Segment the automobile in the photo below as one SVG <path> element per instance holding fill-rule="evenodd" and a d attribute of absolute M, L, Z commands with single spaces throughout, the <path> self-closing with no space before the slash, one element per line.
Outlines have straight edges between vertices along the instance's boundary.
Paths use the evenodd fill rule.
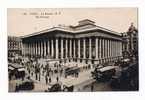
<path fill-rule="evenodd" d="M 95 68 L 95 70 L 91 72 L 93 78 L 99 81 L 103 80 L 107 80 L 111 79 L 112 76 L 115 75 L 116 69 L 117 66 L 104 66 L 106 67 Z"/>
<path fill-rule="evenodd" d="M 63 91 L 61 89 L 61 85 L 57 83 L 51 86 L 53 87 L 49 88 L 48 87 L 48 92 L 58 92 Z"/>
<path fill-rule="evenodd" d="M 73 67 L 71 68 L 66 68 L 65 71 L 65 75 L 68 75 L 66 76 L 70 75 L 74 75 L 79 73 L 79 68 L 77 67 Z"/>
<path fill-rule="evenodd" d="M 69 86 L 64 85 L 63 87 L 63 91 L 66 92 L 73 92 L 74 88 L 74 86 L 73 85 Z"/>
<path fill-rule="evenodd" d="M 9 63 L 8 66 L 9 76 L 13 76 L 11 75 L 15 76 L 16 79 L 23 78 L 24 78 L 26 73 L 25 72 L 25 67 L 24 67 L 20 64 L 15 63 L 13 64 L 14 63 Z"/>
<path fill-rule="evenodd" d="M 34 82 L 31 80 L 26 80 L 21 83 L 16 85 L 16 91 L 30 90 L 33 90 L 34 88 Z"/>
<path fill-rule="evenodd" d="M 126 67 L 130 65 L 131 60 L 128 58 L 124 59 L 122 59 L 121 64 L 122 67 Z"/>

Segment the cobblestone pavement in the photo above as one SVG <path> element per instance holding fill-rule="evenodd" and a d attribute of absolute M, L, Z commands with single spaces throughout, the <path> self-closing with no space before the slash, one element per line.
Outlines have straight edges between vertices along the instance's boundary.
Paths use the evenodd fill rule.
<path fill-rule="evenodd" d="M 77 88 L 83 85 L 83 84 L 85 85 L 84 83 L 92 79 L 91 74 L 92 69 L 88 70 L 85 70 L 87 71 L 80 72 L 78 77 L 70 76 L 69 75 L 66 79 L 64 76 L 64 75 L 60 77 L 59 76 L 59 80 L 58 82 L 64 85 L 71 86 L 71 85 L 75 85 L 76 87 Z M 58 74 L 51 76 L 52 82 L 47 84 L 46 85 L 45 76 L 41 74 L 41 78 L 40 81 L 35 79 L 35 75 L 29 77 L 34 81 L 35 88 L 34 86 L 34 89 L 31 91 L 36 92 L 45 92 L 43 91 L 48 90 L 48 87 L 50 87 L 54 84 L 57 83 L 56 76 L 57 78 Z M 18 84 L 19 84 L 23 81 L 21 80 L 11 80 L 9 83 L 9 91 L 11 92 L 15 91 L 16 82 Z M 28 76 L 29 76 L 27 72 L 26 78 Z"/>

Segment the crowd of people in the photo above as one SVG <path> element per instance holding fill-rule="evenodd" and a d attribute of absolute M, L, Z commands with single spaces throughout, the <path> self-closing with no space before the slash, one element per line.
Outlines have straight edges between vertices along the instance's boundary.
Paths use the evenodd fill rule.
<path fill-rule="evenodd" d="M 59 82 L 61 77 L 67 78 L 68 75 L 71 75 L 75 77 L 78 77 L 80 72 L 83 71 L 85 71 L 91 68 L 91 65 L 85 65 L 81 67 L 80 68 L 78 64 L 77 64 L 74 66 L 73 64 L 67 65 L 62 64 L 62 63 L 57 62 L 51 63 L 49 62 L 45 63 L 37 61 L 40 59 L 36 59 L 38 60 L 30 60 L 24 63 L 24 67 L 25 66 L 28 73 L 29 76 L 30 74 L 30 77 L 35 77 L 35 80 L 41 81 L 42 78 L 45 79 L 45 83 L 47 84 L 51 84 L 53 80 L 54 81 L 55 79 L 55 82 Z M 73 72 L 69 72 L 72 74 L 69 74 L 65 71 L 68 71 L 65 69 L 70 68 L 72 68 L 69 66 L 72 66 L 79 69 L 77 70 L 73 70 Z"/>
<path fill-rule="evenodd" d="M 52 64 L 54 65 L 48 63 L 44 65 L 45 64 L 38 63 L 38 61 L 36 61 L 32 62 L 34 61 L 25 63 L 25 65 L 29 75 L 31 76 L 29 77 L 35 77 L 35 80 L 41 81 L 41 77 L 45 77 L 46 84 L 51 83 L 52 82 L 52 78 L 56 77 L 56 81 L 58 82 L 59 81 L 59 77 L 61 77 L 64 71 L 64 70 L 60 64 L 56 63 Z"/>

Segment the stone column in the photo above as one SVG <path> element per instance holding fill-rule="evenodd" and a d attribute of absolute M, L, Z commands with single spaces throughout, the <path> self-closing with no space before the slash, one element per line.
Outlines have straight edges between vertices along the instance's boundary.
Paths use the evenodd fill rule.
<path fill-rule="evenodd" d="M 46 40 L 44 40 L 44 58 L 46 55 Z"/>
<path fill-rule="evenodd" d="M 36 47 L 37 45 L 37 55 L 39 55 L 39 42 L 35 42 L 37 43 Z"/>
<path fill-rule="evenodd" d="M 113 41 L 113 56 L 114 58 L 116 54 L 115 53 L 115 41 Z"/>
<path fill-rule="evenodd" d="M 95 40 L 95 55 L 96 53 L 95 58 L 97 61 L 98 59 L 98 36 Z"/>
<path fill-rule="evenodd" d="M 50 43 L 48 38 L 47 45 L 47 53 L 49 57 L 50 55 L 50 44 L 48 43 Z"/>
<path fill-rule="evenodd" d="M 105 39 L 105 63 L 108 59 L 107 58 L 108 51 L 108 47 L 107 49 L 108 46 L 107 39 Z"/>
<path fill-rule="evenodd" d="M 117 49 L 116 53 L 117 51 L 117 56 L 119 56 L 119 42 L 117 40 L 116 46 L 116 51 Z"/>
<path fill-rule="evenodd" d="M 104 48 L 104 45 L 105 43 L 103 38 L 102 41 L 102 58 L 106 57 L 104 55 L 104 50 L 105 52 Z"/>
<path fill-rule="evenodd" d="M 117 55 L 117 41 L 115 41 L 114 45 L 115 43 L 115 58 Z"/>
<path fill-rule="evenodd" d="M 33 43 L 33 56 L 35 56 L 35 43 Z"/>
<path fill-rule="evenodd" d="M 31 53 L 32 48 L 31 47 L 31 43 L 29 44 L 30 52 L 29 50 L 30 53 L 29 53 L 31 57 Z"/>
<path fill-rule="evenodd" d="M 31 57 L 33 54 L 33 47 L 31 42 L 30 44 L 30 51 Z"/>
<path fill-rule="evenodd" d="M 106 58 L 108 58 L 108 39 L 106 39 Z"/>
<path fill-rule="evenodd" d="M 121 52 L 122 48 L 121 42 L 119 40 L 119 56 L 121 56 Z"/>
<path fill-rule="evenodd" d="M 118 41 L 116 41 L 116 56 L 118 56 Z"/>
<path fill-rule="evenodd" d="M 111 50 L 112 44 L 111 45 L 112 41 L 110 40 L 110 58 L 111 56 L 111 51 L 112 49 Z"/>
<path fill-rule="evenodd" d="M 35 56 L 35 45 L 36 44 L 32 43 L 32 55 Z"/>
<path fill-rule="evenodd" d="M 109 57 L 111 57 L 111 40 L 109 40 Z"/>
<path fill-rule="evenodd" d="M 30 55 L 30 45 L 31 44 L 27 43 L 27 55 Z"/>
<path fill-rule="evenodd" d="M 41 57 L 43 57 L 43 41 L 41 41 Z"/>
<path fill-rule="evenodd" d="M 25 46 L 23 42 L 22 45 L 22 55 L 25 56 Z"/>
<path fill-rule="evenodd" d="M 116 52 L 116 39 L 114 42 L 114 54 L 115 58 L 117 53 Z"/>
<path fill-rule="evenodd" d="M 26 48 L 27 46 L 27 55 L 30 55 L 30 44 L 28 42 Z"/>
<path fill-rule="evenodd" d="M 33 46 L 32 42 L 30 46 L 31 50 L 31 57 L 33 54 Z"/>
<path fill-rule="evenodd" d="M 80 58 L 80 39 L 78 39 L 78 58 Z"/>
<path fill-rule="evenodd" d="M 75 53 L 76 49 L 75 46 L 76 48 L 75 42 L 75 38 L 73 41 L 74 46 L 73 44 L 73 49 L 74 53 L 73 51 L 74 55 L 74 59 L 76 56 L 76 51 Z"/>
<path fill-rule="evenodd" d="M 22 52 L 23 57 L 24 55 L 24 44 L 22 44 L 21 46 Z"/>
<path fill-rule="evenodd" d="M 36 56 L 36 43 L 34 41 L 34 56 Z"/>
<path fill-rule="evenodd" d="M 89 59 L 93 58 L 92 57 L 92 41 L 90 37 L 89 39 Z"/>
<path fill-rule="evenodd" d="M 56 45 L 55 50 L 56 48 L 55 52 L 56 50 L 56 57 L 54 58 L 58 59 L 58 38 L 56 38 L 56 42 L 55 47 Z"/>
<path fill-rule="evenodd" d="M 113 41 L 111 39 L 111 57 L 113 57 Z"/>
<path fill-rule="evenodd" d="M 24 56 L 26 56 L 27 52 L 27 50 L 26 43 L 23 43 L 24 47 Z"/>
<path fill-rule="evenodd" d="M 107 45 L 108 49 L 107 47 L 108 51 L 108 55 L 107 53 L 108 61 L 110 61 L 110 40 L 108 38 L 107 43 L 108 41 L 108 47 Z"/>
<path fill-rule="evenodd" d="M 99 58 L 102 58 L 102 39 L 100 37 L 99 42 Z"/>
<path fill-rule="evenodd" d="M 26 44 L 26 53 L 28 56 L 29 52 L 29 46 L 27 42 Z"/>
<path fill-rule="evenodd" d="M 122 56 L 122 49 L 123 51 L 122 47 L 123 49 L 122 40 L 120 43 L 120 56 Z"/>
<path fill-rule="evenodd" d="M 41 41 L 39 41 L 38 44 L 38 55 L 41 56 Z"/>
<path fill-rule="evenodd" d="M 32 43 L 30 43 L 30 55 L 32 56 L 33 51 L 32 50 Z"/>
<path fill-rule="evenodd" d="M 26 43 L 25 45 L 24 43 L 25 51 L 25 55 L 28 55 L 28 43 Z"/>
<path fill-rule="evenodd" d="M 34 44 L 32 42 L 32 57 L 34 55 L 35 49 L 34 48 Z"/>
<path fill-rule="evenodd" d="M 37 50 L 38 50 L 37 46 L 37 42 L 35 42 L 35 56 L 39 55 L 38 54 Z"/>
<path fill-rule="evenodd" d="M 20 46 L 22 57 L 24 54 L 24 47 L 21 41 L 21 48 Z"/>
<path fill-rule="evenodd" d="M 105 39 L 105 58 L 107 58 L 108 50 L 107 46 L 108 47 L 107 39 Z"/>
<path fill-rule="evenodd" d="M 61 37 L 61 59 L 63 59 L 63 39 Z"/>
<path fill-rule="evenodd" d="M 28 42 L 26 45 L 26 51 L 27 55 L 30 55 L 30 44 Z"/>
<path fill-rule="evenodd" d="M 21 47 L 22 55 L 24 55 L 24 47 L 22 43 L 22 40 L 21 43 Z"/>
<path fill-rule="evenodd" d="M 104 58 L 106 58 L 106 46 L 107 48 L 106 43 L 106 39 L 104 39 Z"/>
<path fill-rule="evenodd" d="M 118 56 L 120 56 L 120 41 L 118 41 Z"/>
<path fill-rule="evenodd" d="M 107 40 L 107 58 L 109 58 L 109 51 L 110 53 L 109 48 L 109 40 Z"/>
<path fill-rule="evenodd" d="M 114 57 L 114 41 L 112 41 L 112 57 Z"/>
<path fill-rule="evenodd" d="M 105 58 L 107 58 L 108 49 L 107 48 L 107 39 L 105 39 Z"/>
<path fill-rule="evenodd" d="M 118 56 L 120 56 L 120 41 L 118 41 Z"/>
<path fill-rule="evenodd" d="M 66 45 L 65 50 L 66 48 L 65 52 L 66 50 L 66 55 L 65 53 L 67 59 L 68 57 L 68 40 L 66 39 L 65 41 Z"/>
<path fill-rule="evenodd" d="M 83 42 L 83 58 L 86 59 L 86 39 L 84 37 Z"/>
<path fill-rule="evenodd" d="M 70 58 L 72 58 L 72 39 L 70 39 Z"/>
<path fill-rule="evenodd" d="M 109 48 L 108 54 L 109 59 L 110 57 L 110 38 L 108 41 L 108 50 Z"/>
<path fill-rule="evenodd" d="M 35 41 L 33 44 L 33 52 L 34 50 L 33 56 L 35 56 Z"/>
<path fill-rule="evenodd" d="M 51 41 L 51 57 L 54 58 L 54 43 L 52 38 Z"/>

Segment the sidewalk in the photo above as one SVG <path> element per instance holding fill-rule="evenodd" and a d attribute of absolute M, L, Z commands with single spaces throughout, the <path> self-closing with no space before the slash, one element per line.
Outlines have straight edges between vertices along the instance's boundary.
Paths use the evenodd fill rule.
<path fill-rule="evenodd" d="M 67 86 L 71 86 L 74 85 L 76 89 L 77 88 L 81 88 L 79 87 L 82 86 L 86 85 L 86 82 L 88 85 L 91 81 L 92 83 L 91 71 L 94 69 L 89 69 L 91 70 L 87 70 L 79 73 L 79 75 L 76 79 L 76 77 L 68 76 L 67 78 L 63 77 L 65 76 L 59 77 L 59 79 L 58 83 L 60 83 Z M 38 91 L 36 92 L 40 91 L 43 91 L 49 89 L 47 88 L 52 86 L 52 85 L 57 83 L 56 79 L 57 75 L 55 75 L 52 77 L 51 78 L 51 83 L 46 84 L 45 79 L 45 75 L 44 77 L 41 73 L 41 79 L 40 81 L 36 80 L 35 79 L 35 75 L 32 76 L 34 77 L 30 76 L 33 81 L 34 81 L 35 85 L 35 89 L 32 91 Z"/>

